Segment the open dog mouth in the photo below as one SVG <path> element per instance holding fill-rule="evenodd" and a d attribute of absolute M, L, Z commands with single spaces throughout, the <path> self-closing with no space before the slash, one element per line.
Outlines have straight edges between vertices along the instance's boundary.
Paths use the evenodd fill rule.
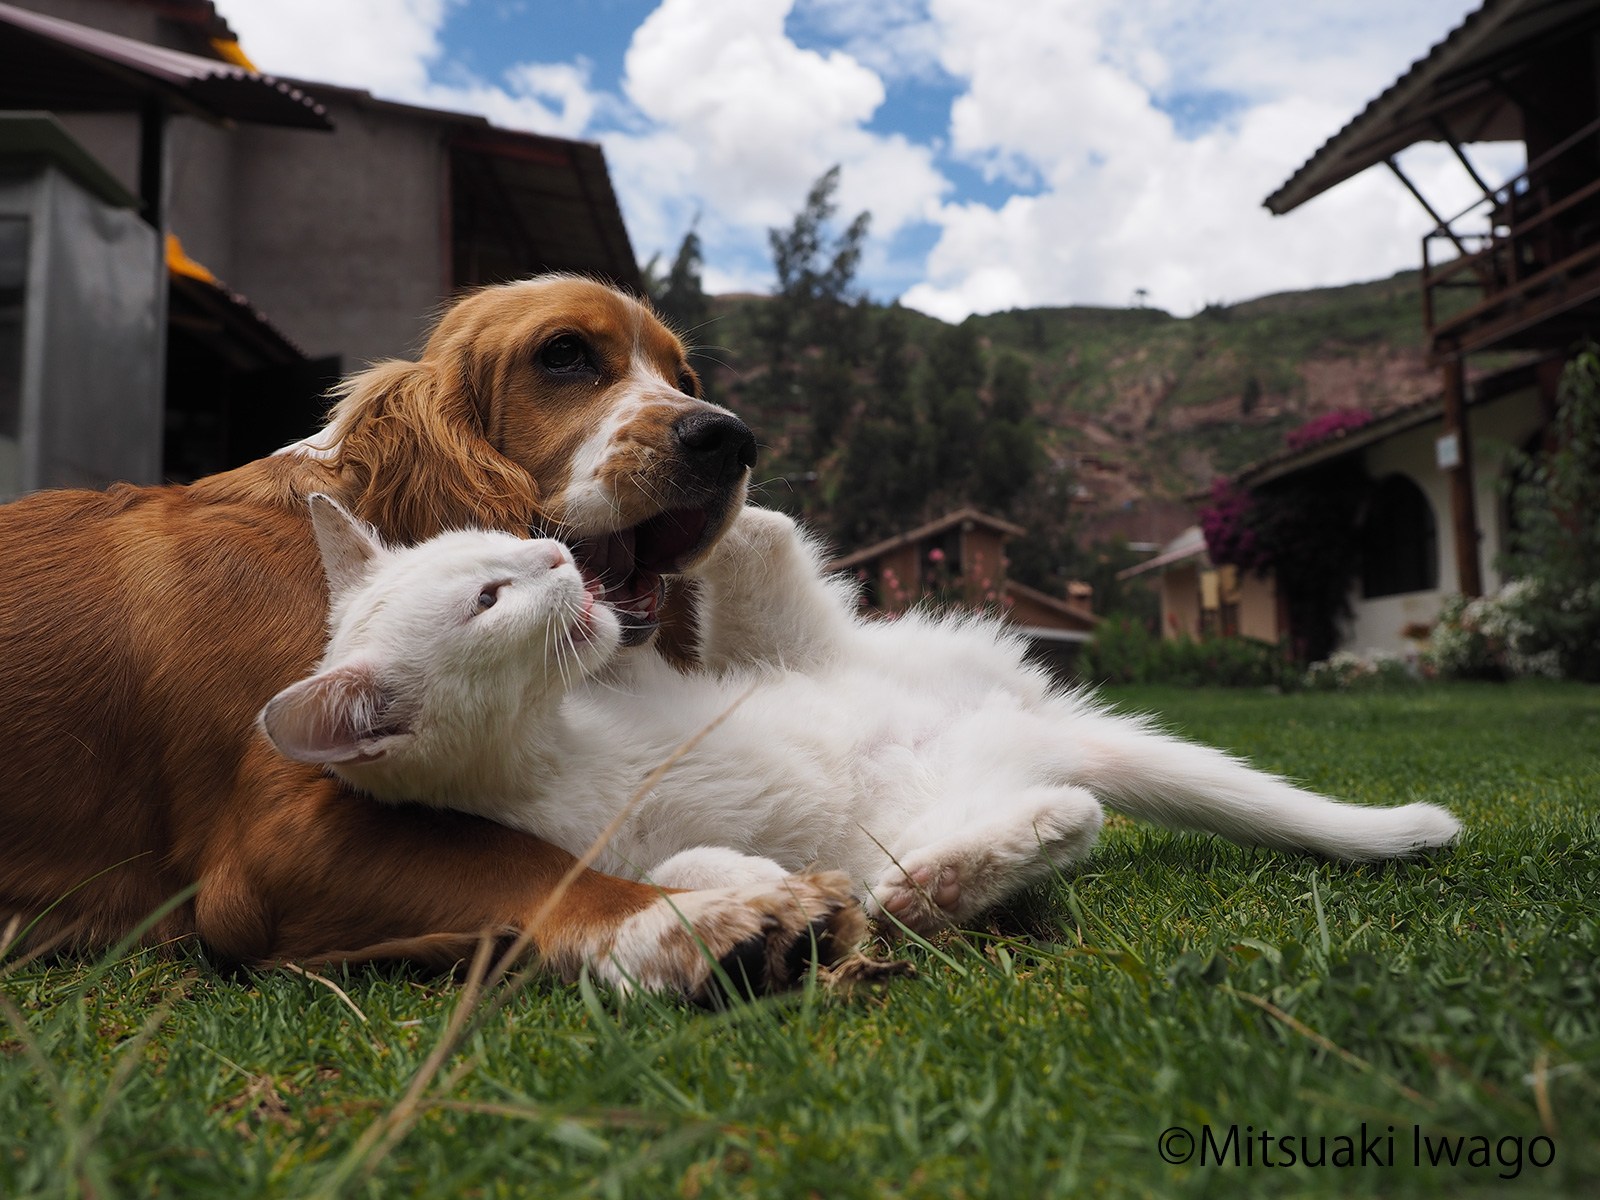
<path fill-rule="evenodd" d="M 624 645 L 635 645 L 647 640 L 659 624 L 665 575 L 676 573 L 702 542 L 711 519 L 709 510 L 691 508 L 668 511 L 637 525 L 610 533 L 583 538 L 571 543 L 572 553 L 585 577 L 600 582 L 602 600 L 613 608 L 621 619 Z"/>

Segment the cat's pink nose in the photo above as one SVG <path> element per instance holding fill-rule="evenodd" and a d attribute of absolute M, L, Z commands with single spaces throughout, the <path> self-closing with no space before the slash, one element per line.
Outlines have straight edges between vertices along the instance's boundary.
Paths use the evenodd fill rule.
<path fill-rule="evenodd" d="M 555 569 L 575 561 L 570 552 L 562 543 L 549 539 L 543 539 L 533 543 L 533 560 L 536 564 Z"/>

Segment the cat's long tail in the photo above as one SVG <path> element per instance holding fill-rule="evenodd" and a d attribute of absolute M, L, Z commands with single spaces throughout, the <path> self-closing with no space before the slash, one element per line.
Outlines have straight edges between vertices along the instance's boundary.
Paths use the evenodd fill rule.
<path fill-rule="evenodd" d="M 1462 828 L 1453 814 L 1435 804 L 1415 803 L 1393 808 L 1376 808 L 1338 802 L 1301 788 L 1220 751 L 1166 734 L 1145 718 L 1108 713 L 1084 698 L 1073 698 L 1082 707 L 1069 724 L 1070 781 L 1086 787 L 1113 809 L 1168 827 L 1215 833 L 1235 842 L 1317 853 L 1331 858 L 1354 861 L 1377 860 L 1421 852 L 1451 844 Z"/>

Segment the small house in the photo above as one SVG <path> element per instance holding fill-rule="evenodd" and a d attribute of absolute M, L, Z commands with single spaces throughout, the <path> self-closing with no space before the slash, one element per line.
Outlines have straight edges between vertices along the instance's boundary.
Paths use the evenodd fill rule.
<path fill-rule="evenodd" d="M 1167 640 L 1196 639 L 1215 636 L 1239 636 L 1276 643 L 1285 631 L 1286 618 L 1280 610 L 1275 583 L 1270 573 L 1262 574 L 1211 563 L 1202 529 L 1196 524 L 1165 544 L 1151 559 L 1118 573 L 1119 580 L 1156 574 L 1162 635 Z"/>
<path fill-rule="evenodd" d="M 852 574 L 863 584 L 863 604 L 886 614 L 900 613 L 919 603 L 931 602 L 975 610 L 991 611 L 1022 631 L 1040 648 L 1073 648 L 1090 639 L 1097 620 L 1091 609 L 1092 599 L 1084 585 L 1070 585 L 1066 596 L 1058 598 L 1007 578 L 1006 542 L 1026 536 L 1025 528 L 969 507 L 953 511 L 938 519 L 835 560 L 827 569 Z"/>

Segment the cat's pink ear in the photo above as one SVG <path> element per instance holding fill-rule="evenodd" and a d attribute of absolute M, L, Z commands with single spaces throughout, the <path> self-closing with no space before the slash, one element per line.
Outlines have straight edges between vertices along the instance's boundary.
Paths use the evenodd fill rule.
<path fill-rule="evenodd" d="M 383 553 L 383 546 L 372 529 L 351 514 L 333 498 L 323 493 L 314 493 L 308 497 L 313 527 L 331 594 L 337 596 L 364 581 L 375 559 Z"/>
<path fill-rule="evenodd" d="M 324 670 L 281 691 L 265 706 L 260 716 L 260 727 L 279 752 L 296 761 L 319 764 L 331 764 L 374 761 L 411 732 L 406 722 L 395 710 L 394 699 L 370 666 L 350 665 Z"/>

